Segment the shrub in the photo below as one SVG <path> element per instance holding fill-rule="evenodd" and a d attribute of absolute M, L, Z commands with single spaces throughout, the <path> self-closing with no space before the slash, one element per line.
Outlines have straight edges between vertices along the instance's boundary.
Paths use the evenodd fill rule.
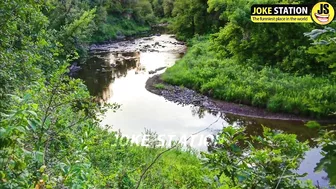
<path fill-rule="evenodd" d="M 298 75 L 291 73 L 286 73 L 277 68 L 271 67 L 265 67 L 258 69 L 236 62 L 239 60 L 232 58 L 221 58 L 215 55 L 216 53 L 211 48 L 211 42 L 204 38 L 198 42 L 193 41 L 194 45 L 190 48 L 185 56 L 163 74 L 162 79 L 167 82 L 176 85 L 182 85 L 218 99 L 255 106 L 264 107 L 271 111 L 278 112 L 284 112 L 317 117 L 329 116 L 336 112 L 336 82 L 334 77 L 330 76 L 315 76 L 310 74 L 302 75 Z"/>

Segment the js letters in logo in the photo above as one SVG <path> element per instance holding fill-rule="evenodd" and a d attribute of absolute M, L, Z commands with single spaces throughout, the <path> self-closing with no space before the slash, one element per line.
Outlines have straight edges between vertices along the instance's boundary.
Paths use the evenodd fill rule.
<path fill-rule="evenodd" d="M 321 25 L 325 25 L 330 23 L 334 19 L 335 13 L 334 8 L 329 3 L 325 2 L 320 2 L 315 5 L 312 10 L 312 17 L 315 22 Z"/>

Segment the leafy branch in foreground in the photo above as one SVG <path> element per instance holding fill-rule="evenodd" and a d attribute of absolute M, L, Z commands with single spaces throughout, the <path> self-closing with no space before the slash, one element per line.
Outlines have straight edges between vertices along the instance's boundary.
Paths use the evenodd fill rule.
<path fill-rule="evenodd" d="M 321 155 L 322 153 L 323 157 L 320 161 L 315 168 L 315 172 L 319 172 L 323 170 L 328 174 L 329 182 L 330 186 L 336 186 L 336 132 L 334 131 L 328 131 L 330 132 L 325 132 L 324 134 L 318 141 L 322 148 Z"/>
<path fill-rule="evenodd" d="M 324 171 L 328 174 L 329 181 L 329 185 L 332 186 L 336 186 L 336 131 L 334 130 L 329 131 L 326 129 L 330 128 L 334 128 L 336 124 L 332 124 L 328 126 L 324 126 L 322 127 L 318 122 L 314 121 L 310 121 L 306 123 L 306 126 L 310 128 L 311 129 L 319 129 L 321 134 L 321 137 L 317 139 L 316 140 L 321 148 L 320 154 L 323 156 L 317 164 L 315 168 L 315 172 L 319 172 Z"/>
<path fill-rule="evenodd" d="M 334 25 L 334 27 L 326 27 L 323 29 L 315 29 L 310 32 L 307 32 L 303 34 L 311 39 L 310 40 L 314 41 L 314 42 L 310 48 L 309 46 L 308 53 L 314 55 L 315 55 L 317 60 L 321 63 L 325 64 L 333 71 L 332 74 L 336 75 L 336 55 L 335 51 L 336 45 L 336 32 L 335 28 L 336 22 L 334 22 L 330 25 Z"/>
<path fill-rule="evenodd" d="M 252 142 L 248 142 L 247 137 L 243 134 L 244 129 L 234 127 L 230 126 L 223 129 L 216 140 L 210 153 L 203 153 L 205 164 L 214 172 L 216 172 L 216 187 L 231 188 L 315 188 L 310 181 L 302 181 L 297 179 L 306 175 L 300 175 L 294 172 L 298 167 L 308 148 L 307 142 L 301 143 L 297 140 L 295 135 L 289 134 L 277 133 L 264 126 L 263 136 L 252 137 Z"/>

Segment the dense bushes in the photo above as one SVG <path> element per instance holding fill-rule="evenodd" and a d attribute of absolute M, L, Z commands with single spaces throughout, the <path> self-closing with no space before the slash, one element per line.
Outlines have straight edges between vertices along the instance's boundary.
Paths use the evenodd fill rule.
<path fill-rule="evenodd" d="M 68 77 L 68 63 L 78 57 L 79 49 L 90 41 L 94 28 L 96 12 L 101 13 L 101 7 L 90 9 L 89 3 L 94 1 L 14 1 L 0 1 L 0 13 L 2 26 L 0 30 L 0 59 L 1 63 L 0 76 L 0 178 L 0 188 L 129 188 L 134 187 L 144 169 L 163 148 L 146 148 L 135 144 L 123 145 L 118 145 L 117 134 L 100 128 L 98 117 L 105 110 L 96 104 L 90 96 L 85 85 L 81 81 Z M 192 153 L 177 149 L 169 152 L 148 173 L 142 183 L 143 188 L 152 188 L 156 186 L 171 186 L 176 188 L 189 187 L 201 188 L 205 186 L 202 176 L 210 172 L 203 168 L 198 159 Z M 126 22 L 119 21 L 129 30 L 133 30 L 135 23 L 130 20 Z M 112 105 L 108 107 L 115 110 L 118 106 Z"/>
<path fill-rule="evenodd" d="M 250 19 L 250 9 L 253 4 L 273 3 L 289 3 L 286 0 L 231 1 L 225 0 L 207 0 L 207 12 L 203 14 L 202 19 L 197 19 L 198 12 L 191 9 L 178 9 L 180 2 L 176 0 L 174 10 L 178 12 L 173 23 L 178 36 L 195 36 L 199 38 L 198 34 L 207 32 L 198 32 L 195 23 L 203 23 L 204 19 L 214 16 L 226 24 L 208 37 L 201 42 L 190 41 L 191 48 L 185 57 L 163 75 L 163 79 L 167 82 L 192 88 L 219 99 L 256 106 L 263 107 L 275 112 L 284 112 L 319 117 L 330 116 L 336 112 L 336 80 L 333 74 L 335 70 L 335 55 L 334 51 L 335 45 L 334 39 L 335 35 L 335 21 L 323 29 L 312 30 L 316 27 L 312 24 L 255 24 Z M 291 1 L 290 3 L 306 3 L 306 1 Z M 188 11 L 194 12 L 195 16 L 191 15 Z M 207 22 L 208 28 L 213 22 Z M 198 5 L 196 0 L 193 6 Z M 211 26 L 216 28 L 216 24 Z M 196 9 L 200 11 L 204 9 Z"/>
<path fill-rule="evenodd" d="M 245 129 L 238 129 L 230 126 L 223 129 L 223 131 L 218 135 L 214 145 L 209 154 L 204 153 L 206 163 L 216 174 L 215 180 L 218 182 L 216 188 L 254 188 L 258 189 L 265 188 L 315 188 L 310 181 L 300 181 L 298 178 L 305 176 L 292 172 L 297 169 L 303 157 L 305 151 L 308 149 L 307 142 L 303 143 L 298 142 L 295 135 L 291 135 L 274 132 L 267 128 L 263 128 L 264 130 L 262 136 L 252 137 L 252 142 L 246 141 L 247 137 L 243 134 Z"/>
<path fill-rule="evenodd" d="M 147 0 L 131 1 L 115 1 L 111 0 L 101 1 L 73 1 L 68 0 L 64 1 L 53 1 L 43 4 L 43 12 L 49 19 L 50 23 L 48 28 L 57 31 L 58 35 L 58 41 L 64 45 L 64 50 L 69 54 L 68 50 L 72 50 L 75 47 L 81 56 L 83 56 L 88 47 L 88 44 L 102 42 L 116 39 L 119 37 L 129 36 L 150 30 L 150 25 L 156 23 L 158 19 L 153 12 L 151 1 Z M 66 33 L 62 35 L 63 31 L 66 30 L 69 25 L 75 23 L 75 21 L 87 21 L 87 24 L 80 23 L 83 25 L 72 25 L 75 26 L 81 26 L 77 28 L 76 27 L 72 28 L 81 31 L 80 35 L 75 32 Z M 88 11 L 90 14 L 85 15 Z M 87 28 L 80 28 L 84 26 Z"/>
<path fill-rule="evenodd" d="M 165 148 L 158 147 L 154 148 L 141 146 L 127 142 L 128 139 L 122 137 L 116 133 L 112 133 L 106 130 L 96 128 L 89 133 L 88 140 L 88 154 L 92 163 L 92 168 L 96 171 L 95 186 L 98 188 L 103 188 L 107 187 L 116 188 L 134 188 L 139 180 L 140 176 L 145 168 L 150 164 L 157 154 L 165 150 Z M 192 151 L 184 151 L 179 148 L 170 151 L 160 158 L 147 173 L 145 178 L 141 184 L 141 188 L 181 188 L 185 187 L 190 188 L 203 188 L 207 186 L 207 184 L 203 178 L 207 175 L 212 175 L 208 169 L 202 167 L 199 160 Z"/>
<path fill-rule="evenodd" d="M 217 19 L 217 13 L 211 14 L 207 12 L 208 5 L 207 4 L 208 2 L 204 0 L 192 0 L 188 1 L 182 0 L 175 0 L 174 5 L 174 9 L 173 7 L 172 12 L 173 20 L 170 26 L 171 30 L 176 34 L 177 38 L 183 40 L 187 40 L 191 38 L 195 35 L 200 35 L 217 31 L 219 27 L 223 22 Z"/>
<path fill-rule="evenodd" d="M 99 108 L 93 103 L 84 85 L 79 81 L 56 74 L 50 85 L 45 87 L 44 81 L 31 85 L 31 89 L 24 92 L 24 96 L 12 96 L 12 106 L 1 116 L 5 117 L 0 122 L 0 166 L 4 168 L 0 172 L 0 188 L 63 188 L 67 187 L 78 188 L 134 188 L 144 170 L 157 154 L 166 149 L 162 148 L 147 148 L 129 142 L 118 134 L 101 128 L 95 114 L 99 112 Z M 206 175 L 211 175 L 210 171 L 202 166 L 198 158 L 190 151 L 183 151 L 178 148 L 165 154 L 152 168 L 141 183 L 142 188 L 153 188 L 157 187 L 164 188 L 168 186 L 172 188 L 205 188 L 207 183 L 202 179 Z"/>
<path fill-rule="evenodd" d="M 31 85 L 29 89 L 22 92 L 22 96 L 11 95 L 11 107 L 1 116 L 5 117 L 0 122 L 0 166 L 5 168 L 0 171 L 0 188 L 135 188 L 138 184 L 141 176 L 159 153 L 167 149 L 163 147 L 157 147 L 153 145 L 158 138 L 154 133 L 147 132 L 152 140 L 147 143 L 149 147 L 142 146 L 129 142 L 129 139 L 121 137 L 120 133 L 110 131 L 110 126 L 104 129 L 99 126 L 99 114 L 105 112 L 92 102 L 85 86 L 78 80 L 74 80 L 62 74 L 64 69 L 56 72 L 47 86 L 44 78 Z M 194 151 L 187 149 L 183 150 L 178 146 L 162 155 L 146 173 L 144 178 L 140 184 L 140 188 L 233 188 L 231 187 L 241 188 L 245 185 L 255 185 L 260 188 L 278 183 L 285 188 L 289 186 L 298 186 L 300 175 L 292 173 L 298 166 L 305 152 L 308 148 L 307 144 L 298 142 L 294 135 L 279 134 L 266 129 L 263 136 L 254 138 L 259 144 L 256 148 L 252 146 L 245 148 L 239 144 L 245 139 L 243 129 L 227 127 L 214 142 L 210 153 L 204 153 L 206 167 Z M 261 165 L 256 172 L 247 165 L 255 162 Z M 237 167 L 232 164 L 231 160 L 235 160 Z M 243 165 L 236 162 L 243 159 Z M 307 185 L 300 185 L 300 188 L 307 188 Z M 112 106 L 108 107 L 116 110 L 117 106 Z M 250 156 L 243 155 L 251 152 Z M 279 181 L 281 175 L 284 179 Z"/>
<path fill-rule="evenodd" d="M 267 0 L 232 1 L 228 0 L 188 1 L 180 1 L 175 1 L 173 12 L 174 18 L 171 26 L 179 39 L 186 40 L 194 36 L 208 33 L 212 33 L 212 47 L 216 52 L 216 56 L 223 58 L 232 58 L 236 59 L 238 63 L 251 66 L 259 70 L 266 66 L 276 67 L 285 72 L 289 72 L 303 75 L 308 74 L 325 75 L 330 74 L 334 66 L 330 67 L 333 63 L 334 59 L 323 58 L 323 51 L 329 54 L 332 53 L 333 43 L 326 46 L 320 46 L 316 48 L 311 48 L 312 41 L 302 34 L 320 27 L 313 24 L 295 24 L 291 23 L 287 24 L 260 24 L 253 23 L 250 19 L 251 5 L 256 4 L 307 3 L 307 1 Z M 320 40 L 328 41 L 328 37 L 335 34 L 322 36 Z M 334 28 L 335 22 L 329 25 Z"/>
<path fill-rule="evenodd" d="M 97 30 L 93 35 L 91 39 L 91 42 L 95 43 L 104 42 L 111 40 L 117 39 L 117 37 L 130 36 L 142 33 L 142 32 L 146 32 L 150 30 L 150 27 L 147 25 L 143 25 L 139 24 L 133 20 L 129 20 L 121 17 L 111 16 L 111 15 L 107 17 L 106 23 L 99 25 Z"/>
<path fill-rule="evenodd" d="M 237 60 L 233 58 L 219 58 L 214 50 L 211 50 L 210 42 L 205 39 L 191 47 L 183 59 L 177 62 L 173 67 L 169 68 L 163 76 L 164 81 L 177 85 L 182 85 L 199 91 L 219 99 L 266 108 L 272 111 L 293 113 L 297 114 L 315 116 L 328 116 L 336 111 L 336 80 L 332 77 L 315 77 L 312 75 L 297 75 L 283 72 L 277 68 L 267 67 L 257 70 L 251 66 L 237 63 Z"/>
<path fill-rule="evenodd" d="M 177 147 L 163 154 L 145 174 L 144 170 L 150 165 L 158 154 L 168 149 L 161 147 L 145 147 L 132 143 L 127 143 L 127 138 L 121 137 L 119 133 L 111 132 L 110 127 L 100 128 L 100 118 L 106 109 L 96 104 L 81 81 L 68 77 L 68 66 L 80 53 L 92 39 L 100 41 L 114 37 L 121 32 L 125 34 L 147 29 L 137 24 L 147 25 L 154 20 L 149 1 L 89 1 L 35 1 L 5 0 L 0 2 L 1 11 L 0 46 L 0 118 L 0 188 L 135 188 L 139 184 L 140 188 L 234 188 L 242 188 L 249 186 L 256 188 L 274 187 L 275 183 L 284 188 L 293 187 L 312 187 L 296 179 L 301 176 L 291 172 L 298 167 L 308 144 L 298 142 L 294 136 L 275 133 L 265 129 L 264 135 L 254 139 L 259 143 L 258 148 L 249 143 L 248 149 L 240 146 L 245 138 L 242 134 L 243 130 L 230 127 L 224 130 L 214 142 L 211 153 L 204 153 L 206 167 L 201 161 L 194 151 Z M 235 59 L 219 59 L 214 50 L 208 49 L 209 43 L 199 44 L 196 44 L 184 59 L 174 67 L 168 70 L 165 79 L 171 82 L 191 87 L 220 98 L 251 103 L 255 105 L 266 106 L 264 100 L 270 99 L 270 109 L 288 110 L 283 106 L 285 97 L 294 97 L 294 102 L 287 99 L 290 109 L 303 103 L 297 103 L 298 91 L 301 90 L 306 101 L 300 111 L 322 115 L 334 110 L 334 80 L 327 82 L 327 78 L 315 78 L 309 75 L 300 77 L 283 73 L 277 69 L 264 68 L 258 71 L 251 67 L 238 64 Z M 170 16 L 173 0 L 164 0 L 164 13 Z M 119 106 L 113 103 L 106 108 L 117 110 Z M 201 21 L 196 26 L 200 29 L 207 22 Z M 92 38 L 95 32 L 102 32 L 100 37 Z M 329 165 L 329 159 L 324 159 L 324 165 Z M 116 14 L 126 14 L 121 17 L 112 17 Z M 193 23 L 202 15 L 197 14 Z M 327 139 L 325 145 L 333 144 Z M 134 17 L 127 18 L 131 12 Z M 252 167 L 256 163 L 262 166 Z"/>

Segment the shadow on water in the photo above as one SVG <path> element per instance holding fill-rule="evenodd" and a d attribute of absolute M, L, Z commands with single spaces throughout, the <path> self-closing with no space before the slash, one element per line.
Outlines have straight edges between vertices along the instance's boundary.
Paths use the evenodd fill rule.
<path fill-rule="evenodd" d="M 191 106 L 192 115 L 202 119 L 207 113 L 216 116 L 220 114 L 221 119 L 225 121 L 227 125 L 231 125 L 239 127 L 245 127 L 245 132 L 247 136 L 260 136 L 263 132 L 263 125 L 273 130 L 289 134 L 293 134 L 297 135 L 297 139 L 302 142 L 307 141 L 309 142 L 310 147 L 317 147 L 317 142 L 312 139 L 319 137 L 318 129 L 310 129 L 305 126 L 303 121 L 274 120 L 258 118 L 245 117 L 237 115 L 225 113 L 212 112 L 200 107 L 196 106 Z M 217 130 L 218 133 L 221 130 Z"/>
<path fill-rule="evenodd" d="M 325 148 L 327 154 L 324 158 L 320 155 L 321 149 L 314 140 L 320 136 L 317 130 L 307 128 L 302 121 L 286 121 L 244 117 L 236 115 L 212 112 L 197 106 L 183 106 L 168 102 L 163 98 L 155 95 L 147 91 L 144 86 L 147 79 L 152 76 L 147 72 L 163 66 L 168 67 L 174 64 L 174 62 L 180 58 L 180 52 L 174 49 L 177 43 L 173 38 L 164 36 L 162 40 L 160 37 L 154 38 L 145 38 L 139 42 L 135 41 L 121 45 L 121 48 L 128 48 L 132 45 L 132 50 L 126 51 L 119 50 L 111 51 L 104 49 L 104 52 L 96 52 L 92 54 L 78 74 L 79 78 L 83 79 L 88 88 L 91 95 L 96 97 L 97 102 L 101 103 L 108 102 L 116 102 L 121 104 L 123 109 L 114 113 L 109 113 L 104 123 L 112 124 L 123 133 L 128 135 L 133 134 L 139 134 L 143 132 L 143 128 L 148 128 L 158 132 L 156 133 L 189 135 L 204 128 L 218 118 L 219 122 L 207 130 L 207 134 L 216 134 L 224 127 L 230 125 L 245 128 L 245 132 L 247 136 L 257 136 L 262 134 L 264 125 L 274 130 L 297 135 L 298 140 L 302 142 L 308 140 L 312 150 L 307 153 L 306 158 L 300 167 L 299 172 L 308 172 L 309 173 L 307 178 L 312 179 L 314 183 L 324 187 L 328 187 L 328 177 L 335 182 L 336 178 L 336 160 L 334 151 Z M 323 171 L 320 173 L 314 173 L 314 169 L 318 163 Z M 149 50 L 144 49 L 140 49 L 141 55 L 137 56 L 138 53 L 136 45 L 149 48 Z M 150 48 L 155 49 L 150 52 Z"/>
<path fill-rule="evenodd" d="M 128 60 L 124 60 L 118 64 L 111 64 L 111 59 L 114 59 L 117 55 L 117 53 L 109 53 L 103 52 L 105 53 L 92 54 L 90 57 L 82 67 L 77 76 L 83 80 L 87 87 L 90 93 L 90 95 L 94 96 L 97 102 L 101 103 L 105 102 L 112 97 L 112 93 L 110 85 L 113 83 L 116 78 L 125 77 L 127 76 L 127 71 L 136 67 L 136 61 L 133 59 Z"/>

